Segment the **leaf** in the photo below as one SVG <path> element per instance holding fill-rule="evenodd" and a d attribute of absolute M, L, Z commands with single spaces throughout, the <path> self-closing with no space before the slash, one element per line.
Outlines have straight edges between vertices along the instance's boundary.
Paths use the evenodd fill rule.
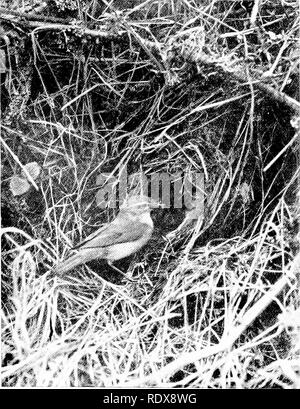
<path fill-rule="evenodd" d="M 29 162 L 31 163 L 27 163 L 24 167 L 29 174 L 32 178 L 33 180 L 37 179 L 41 171 L 41 169 L 40 165 L 36 162 Z M 27 176 L 23 169 L 22 172 L 22 176 L 27 178 Z"/>
<path fill-rule="evenodd" d="M 30 186 L 29 182 L 25 179 L 21 177 L 17 176 L 13 176 L 11 179 L 10 184 L 10 190 L 11 190 L 13 195 L 16 196 L 17 196 L 21 195 L 25 193 L 29 190 Z"/>

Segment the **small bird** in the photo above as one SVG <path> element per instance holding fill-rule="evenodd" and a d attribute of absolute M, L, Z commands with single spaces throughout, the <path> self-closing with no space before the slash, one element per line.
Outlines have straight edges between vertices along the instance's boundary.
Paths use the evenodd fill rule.
<path fill-rule="evenodd" d="M 61 275 L 71 270 L 80 265 L 95 259 L 105 259 L 109 265 L 119 272 L 125 274 L 111 264 L 115 261 L 119 260 L 133 254 L 143 247 L 149 240 L 153 231 L 153 222 L 150 215 L 150 204 L 157 204 L 152 201 L 146 196 L 141 195 L 139 196 L 135 195 L 128 198 L 120 208 L 119 212 L 115 219 L 88 236 L 84 241 L 72 248 L 79 251 L 78 253 L 68 258 L 64 261 L 58 264 L 55 269 L 55 274 Z"/>

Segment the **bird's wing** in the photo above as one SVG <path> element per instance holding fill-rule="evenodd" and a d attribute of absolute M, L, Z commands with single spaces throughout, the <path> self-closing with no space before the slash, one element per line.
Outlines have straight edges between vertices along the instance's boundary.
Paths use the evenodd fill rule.
<path fill-rule="evenodd" d="M 89 236 L 82 242 L 74 247 L 72 249 L 81 249 L 105 247 L 109 246 L 113 244 L 119 244 L 121 243 L 135 241 L 139 239 L 144 235 L 146 231 L 150 233 L 152 229 L 148 224 L 135 221 L 137 222 L 121 222 L 117 224 L 110 224 L 100 229 Z"/>
<path fill-rule="evenodd" d="M 103 233 L 107 230 L 107 228 L 111 226 L 111 224 L 107 224 L 103 226 L 99 228 L 99 229 L 92 233 L 83 240 L 74 246 L 73 245 L 72 250 L 76 250 L 80 248 L 86 244 L 86 243 L 91 241 L 94 238 L 99 235 Z"/>

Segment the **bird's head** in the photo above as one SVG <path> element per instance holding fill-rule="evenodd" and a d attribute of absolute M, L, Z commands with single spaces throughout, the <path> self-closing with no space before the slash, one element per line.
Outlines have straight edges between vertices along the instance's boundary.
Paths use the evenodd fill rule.
<path fill-rule="evenodd" d="M 138 216 L 144 214 L 150 214 L 151 208 L 153 207 L 157 207 L 159 204 L 155 201 L 144 195 L 132 195 L 127 198 L 123 203 L 120 209 L 120 211 L 128 213 L 132 216 Z"/>

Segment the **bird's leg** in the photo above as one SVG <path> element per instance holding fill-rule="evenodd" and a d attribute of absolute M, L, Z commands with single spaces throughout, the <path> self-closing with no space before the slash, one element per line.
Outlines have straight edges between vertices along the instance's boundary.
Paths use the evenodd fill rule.
<path fill-rule="evenodd" d="M 127 275 L 111 263 L 113 262 L 108 260 L 107 260 L 108 265 L 115 270 L 125 277 L 126 279 L 132 282 L 134 282 L 134 280 L 133 280 L 126 276 Z"/>

